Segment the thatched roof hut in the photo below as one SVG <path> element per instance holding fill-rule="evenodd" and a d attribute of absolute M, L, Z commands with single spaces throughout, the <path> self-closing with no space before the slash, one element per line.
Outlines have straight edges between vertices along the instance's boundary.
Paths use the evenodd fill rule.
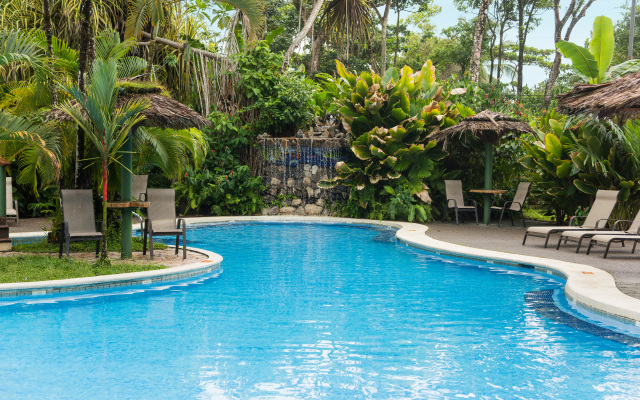
<path fill-rule="evenodd" d="M 469 133 L 476 136 L 486 143 L 496 144 L 503 135 L 511 132 L 520 133 L 533 133 L 534 131 L 530 126 L 516 118 L 502 114 L 489 110 L 485 110 L 475 115 L 463 119 L 457 124 L 447 128 L 436 133 L 429 138 L 433 140 L 442 141 L 445 148 L 449 139 L 455 137 L 461 137 Z"/>
<path fill-rule="evenodd" d="M 562 113 L 572 115 L 584 113 L 596 113 L 598 117 L 605 118 L 615 114 L 620 115 L 624 118 L 637 117 L 640 113 L 640 71 L 636 73 L 625 75 L 608 82 L 600 84 L 579 84 L 571 91 L 557 96 L 558 102 L 557 110 Z"/>
<path fill-rule="evenodd" d="M 119 83 L 119 94 L 115 104 L 117 109 L 126 103 L 133 100 L 147 99 L 149 102 L 149 107 L 140 114 L 145 115 L 145 120 L 141 124 L 142 126 L 178 129 L 200 128 L 206 125 L 210 125 L 210 121 L 203 117 L 197 112 L 177 101 L 169 97 L 164 93 L 164 89 L 160 86 L 136 83 L 124 82 Z M 60 109 L 54 109 L 46 115 L 46 119 L 64 122 L 73 122 L 72 118 Z"/>

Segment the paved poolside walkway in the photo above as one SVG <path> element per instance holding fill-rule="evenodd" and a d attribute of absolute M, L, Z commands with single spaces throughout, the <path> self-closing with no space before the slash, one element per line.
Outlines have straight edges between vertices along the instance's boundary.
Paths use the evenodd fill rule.
<path fill-rule="evenodd" d="M 508 220 L 506 225 L 498 228 L 496 224 L 486 226 L 473 223 L 464 223 L 460 224 L 435 222 L 428 223 L 429 229 L 427 233 L 432 238 L 456 244 L 478 248 L 559 260 L 584 264 L 599 268 L 608 272 L 614 277 L 618 288 L 624 293 L 633 297 L 640 299 L 640 247 L 635 254 L 631 254 L 631 245 L 623 248 L 619 245 L 613 245 L 607 258 L 603 260 L 604 247 L 595 247 L 589 256 L 586 255 L 586 247 L 583 243 L 580 253 L 575 254 L 576 244 L 571 242 L 555 251 L 558 236 L 552 237 L 548 248 L 544 248 L 544 238 L 528 237 L 526 245 L 522 247 L 522 242 L 525 230 L 521 225 L 512 228 Z"/>
<path fill-rule="evenodd" d="M 586 245 L 579 254 L 575 254 L 575 244 L 570 243 L 556 251 L 555 246 L 558 240 L 550 240 L 550 247 L 544 249 L 544 239 L 532 237 L 528 239 L 525 247 L 521 245 L 525 230 L 521 225 L 512 228 L 508 220 L 500 229 L 494 224 L 487 226 L 467 222 L 461 224 L 434 222 L 426 224 L 429 228 L 428 235 L 436 239 L 461 245 L 485 249 L 579 263 L 596 267 L 604 270 L 612 274 L 619 289 L 626 294 L 640 299 L 640 248 L 635 255 L 630 253 L 630 246 L 623 248 L 618 245 L 612 246 L 607 260 L 602 258 L 604 247 L 595 247 L 590 256 L 585 255 Z M 50 222 L 45 218 L 20 219 L 20 225 L 16 227 L 13 222 L 9 222 L 10 232 L 40 232 L 44 229 L 48 229 Z"/>

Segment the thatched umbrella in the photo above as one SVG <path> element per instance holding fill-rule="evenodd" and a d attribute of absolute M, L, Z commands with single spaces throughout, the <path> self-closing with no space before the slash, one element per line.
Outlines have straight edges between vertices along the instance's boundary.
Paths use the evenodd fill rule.
<path fill-rule="evenodd" d="M 534 131 L 530 126 L 516 118 L 488 110 L 484 110 L 476 115 L 462 119 L 459 123 L 455 125 L 438 132 L 429 138 L 435 140 L 442 141 L 445 148 L 450 139 L 456 137 L 460 138 L 470 133 L 476 136 L 485 143 L 485 190 L 492 190 L 492 182 L 493 145 L 497 143 L 501 137 L 508 133 L 533 133 Z M 486 194 L 484 197 L 484 222 L 488 224 L 491 199 L 490 195 Z"/>
<path fill-rule="evenodd" d="M 149 84 L 121 82 L 116 103 L 116 109 L 130 101 L 146 99 L 149 103 L 149 107 L 141 113 L 145 118 L 140 124 L 141 126 L 177 129 L 200 128 L 211 123 L 207 119 L 188 107 L 164 94 L 164 87 Z M 123 145 L 122 150 L 121 189 L 121 201 L 129 202 L 132 198 L 132 132 Z M 121 240 L 121 258 L 132 258 L 132 208 L 122 208 Z M 72 118 L 66 113 L 58 109 L 54 109 L 45 116 L 49 120 L 55 120 L 63 122 L 73 122 Z"/>
<path fill-rule="evenodd" d="M 558 102 L 557 110 L 564 114 L 572 115 L 584 113 L 596 113 L 598 117 L 605 118 L 615 114 L 620 115 L 624 118 L 636 117 L 640 115 L 640 71 L 636 73 L 625 75 L 608 82 L 600 84 L 579 84 L 571 91 L 557 96 Z"/>

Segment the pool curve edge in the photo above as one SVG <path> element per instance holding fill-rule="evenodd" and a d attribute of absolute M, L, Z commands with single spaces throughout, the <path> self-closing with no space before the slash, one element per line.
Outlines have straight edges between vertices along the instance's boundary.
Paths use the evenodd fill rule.
<path fill-rule="evenodd" d="M 187 226 L 226 222 L 325 222 L 385 226 L 397 229 L 396 238 L 400 241 L 409 245 L 438 253 L 523 267 L 527 267 L 559 276 L 566 280 L 564 291 L 569 300 L 598 313 L 632 325 L 640 326 L 640 300 L 624 294 L 616 287 L 614 278 L 607 272 L 598 268 L 586 265 L 545 258 L 487 250 L 454 244 L 434 239 L 427 235 L 428 226 L 415 223 L 329 217 L 275 216 L 247 216 L 243 217 L 204 217 L 186 218 Z M 149 284 L 203 274 L 219 269 L 222 261 L 222 256 L 213 252 L 195 248 L 188 249 L 209 256 L 205 261 L 177 267 L 149 271 L 50 281 L 26 282 L 0 284 L 0 297 L 31 295 L 41 295 L 71 291 L 98 289 L 136 284 Z"/>

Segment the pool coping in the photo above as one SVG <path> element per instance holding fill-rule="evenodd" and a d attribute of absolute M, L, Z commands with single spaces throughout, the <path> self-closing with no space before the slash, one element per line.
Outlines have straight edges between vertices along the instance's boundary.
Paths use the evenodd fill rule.
<path fill-rule="evenodd" d="M 197 248 L 187 247 L 187 250 L 207 256 L 206 260 L 175 267 L 168 267 L 154 270 L 87 277 L 44 281 L 8 283 L 0 284 L 0 298 L 45 295 L 72 292 L 97 290 L 127 286 L 144 285 L 162 282 L 172 281 L 209 273 L 219 269 L 223 260 L 222 256 L 213 252 Z"/>
<path fill-rule="evenodd" d="M 437 253 L 533 269 L 560 277 L 566 280 L 564 291 L 569 300 L 590 310 L 632 325 L 640 326 L 640 300 L 622 293 L 616 286 L 613 276 L 607 272 L 596 267 L 546 258 L 474 248 L 433 239 L 427 235 L 428 226 L 415 223 L 329 217 L 317 217 L 284 215 L 277 216 L 193 217 L 184 219 L 189 227 L 214 223 L 235 222 L 316 222 L 354 224 L 397 228 L 396 239 L 409 245 Z M 71 291 L 81 291 L 140 284 L 148 284 L 202 274 L 218 269 L 223 261 L 222 256 L 213 252 L 189 247 L 188 249 L 208 256 L 208 260 L 183 266 L 149 271 L 50 281 L 27 282 L 0 284 L 0 297 L 49 294 Z"/>
<path fill-rule="evenodd" d="M 429 226 L 415 223 L 329 217 L 317 217 L 284 215 L 280 216 L 195 217 L 186 219 L 187 226 L 226 222 L 248 222 L 253 221 L 270 222 L 322 222 L 386 226 L 398 229 L 395 237 L 403 243 L 440 254 L 451 255 L 472 259 L 534 269 L 541 272 L 548 273 L 566 280 L 564 291 L 570 301 L 595 312 L 628 324 L 640 326 L 640 300 L 623 293 L 617 288 L 613 276 L 604 270 L 591 266 L 548 258 L 537 257 L 475 248 L 437 240 L 428 236 Z"/>

